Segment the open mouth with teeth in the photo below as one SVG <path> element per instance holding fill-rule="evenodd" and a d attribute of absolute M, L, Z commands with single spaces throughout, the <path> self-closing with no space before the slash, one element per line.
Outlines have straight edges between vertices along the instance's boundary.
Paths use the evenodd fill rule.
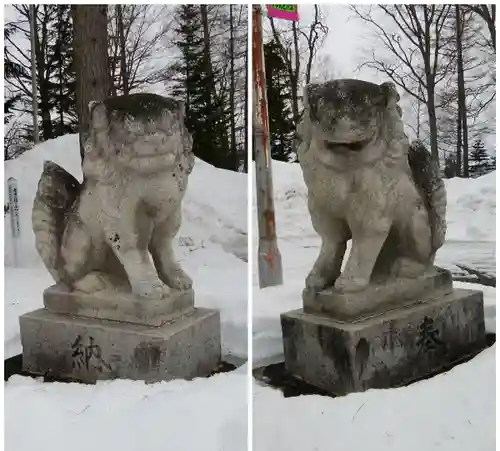
<path fill-rule="evenodd" d="M 354 152 L 358 152 L 364 149 L 368 145 L 371 140 L 371 138 L 365 140 L 350 142 L 335 142 L 327 140 L 324 141 L 325 147 L 329 150 L 335 153 L 342 153 L 344 154 L 351 151 Z"/>

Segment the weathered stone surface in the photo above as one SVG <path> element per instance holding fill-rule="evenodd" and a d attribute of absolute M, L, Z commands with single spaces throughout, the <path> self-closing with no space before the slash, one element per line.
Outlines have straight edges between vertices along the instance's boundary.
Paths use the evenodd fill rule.
<path fill-rule="evenodd" d="M 386 388 L 398 386 L 425 376 L 486 346 L 482 292 L 469 290 L 456 289 L 451 293 L 436 299 L 391 311 L 356 322 L 344 322 L 322 315 L 308 314 L 298 310 L 282 314 L 281 319 L 284 343 L 285 361 L 287 370 L 307 382 L 335 394 L 343 394 L 362 391 L 372 388 Z"/>
<path fill-rule="evenodd" d="M 181 102 L 152 94 L 134 94 L 91 103 L 89 133 L 85 143 L 85 156 L 83 166 L 85 181 L 83 185 L 54 162 L 46 162 L 39 184 L 33 207 L 33 226 L 37 248 L 47 268 L 57 283 L 66 285 L 70 291 L 102 298 L 109 297 L 112 304 L 116 292 L 128 291 L 146 302 L 150 299 L 169 301 L 172 290 L 191 290 L 192 281 L 175 260 L 171 243 L 181 226 L 181 204 L 194 163 L 191 137 L 184 123 L 184 108 Z"/>
<path fill-rule="evenodd" d="M 80 318 L 52 313 L 43 308 L 20 316 L 20 323 L 23 352 L 23 369 L 31 373 L 91 382 L 102 379 L 126 378 L 136 380 L 156 381 L 180 378 L 188 379 L 210 374 L 218 365 L 221 355 L 220 330 L 220 318 L 218 310 L 198 309 L 190 314 L 157 328 L 111 321 Z"/>
<path fill-rule="evenodd" d="M 303 290 L 303 307 L 305 313 L 321 314 L 345 321 L 355 321 L 363 317 L 381 314 L 390 309 L 399 308 L 427 301 L 431 298 L 439 298 L 453 291 L 451 272 L 436 267 L 436 271 L 413 278 L 392 278 L 387 281 L 371 283 L 365 290 L 357 292 L 342 292 L 333 288 L 326 289 L 317 293 L 307 288 Z"/>
<path fill-rule="evenodd" d="M 90 318 L 102 319 L 154 326 L 161 326 L 167 322 L 194 311 L 194 290 L 172 290 L 169 295 L 161 299 L 141 299 L 129 292 L 114 291 L 104 296 L 98 294 L 92 295 L 76 292 L 70 292 L 63 286 L 55 285 L 46 289 L 43 295 L 45 307 L 52 312 Z"/>
<path fill-rule="evenodd" d="M 194 164 L 191 136 L 186 128 L 184 107 L 181 102 L 153 94 L 144 93 L 110 98 L 102 102 L 91 102 L 89 131 L 85 139 L 85 155 L 83 165 L 84 183 L 80 183 L 61 167 L 50 161 L 45 163 L 34 201 L 32 219 L 37 251 L 57 284 L 44 291 L 44 308 L 20 317 L 24 369 L 36 374 L 50 373 L 54 376 L 89 381 L 112 378 L 156 380 L 202 376 L 214 370 L 220 359 L 220 320 L 218 311 L 195 309 L 192 281 L 175 259 L 171 243 L 181 227 L 181 205 Z"/>
<path fill-rule="evenodd" d="M 392 278 L 417 278 L 432 269 L 436 252 L 444 243 L 446 228 L 446 196 L 444 184 L 440 177 L 439 168 L 423 145 L 410 145 L 404 131 L 398 94 L 393 84 L 387 83 L 379 85 L 359 80 L 333 80 L 324 83 L 307 85 L 304 94 L 304 113 L 298 128 L 299 141 L 298 155 L 308 192 L 308 205 L 313 227 L 322 239 L 320 253 L 306 281 L 306 288 L 311 291 L 320 291 L 333 287 L 343 293 L 362 291 L 380 279 L 390 284 Z M 352 239 L 352 248 L 343 273 L 341 267 L 348 239 Z"/>
<path fill-rule="evenodd" d="M 427 375 L 482 347 L 485 341 L 482 293 L 452 289 L 451 273 L 434 266 L 435 253 L 444 243 L 446 231 L 446 191 L 437 165 L 421 142 L 410 144 L 404 130 L 398 92 L 390 82 L 379 85 L 359 80 L 334 80 L 323 83 L 307 85 L 304 94 L 304 113 L 298 127 L 300 142 L 298 155 L 308 193 L 308 206 L 313 226 L 322 241 L 320 252 L 307 278 L 303 298 L 304 310 L 282 314 L 282 323 L 286 368 L 309 383 L 337 394 L 366 390 L 371 387 L 392 387 Z M 353 242 L 345 269 L 341 270 L 348 240 Z"/>

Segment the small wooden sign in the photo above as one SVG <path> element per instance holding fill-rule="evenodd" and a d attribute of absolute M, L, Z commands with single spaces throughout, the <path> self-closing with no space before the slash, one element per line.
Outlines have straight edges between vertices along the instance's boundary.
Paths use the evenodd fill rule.
<path fill-rule="evenodd" d="M 270 17 L 292 21 L 299 21 L 298 10 L 298 5 L 280 4 L 282 5 L 267 5 L 268 15 Z"/>
<path fill-rule="evenodd" d="M 8 185 L 9 203 L 9 211 L 11 218 L 12 236 L 15 238 L 19 238 L 20 234 L 19 203 L 18 196 L 17 180 L 12 177 L 7 180 Z"/>

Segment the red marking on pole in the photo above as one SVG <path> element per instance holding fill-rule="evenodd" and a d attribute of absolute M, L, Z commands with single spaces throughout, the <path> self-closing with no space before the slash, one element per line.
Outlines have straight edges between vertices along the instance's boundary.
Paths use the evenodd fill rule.
<path fill-rule="evenodd" d="M 268 253 L 264 255 L 264 259 L 268 262 L 270 268 L 273 268 L 273 264 L 274 256 L 272 247 L 271 247 L 268 252 Z"/>
<path fill-rule="evenodd" d="M 270 210 L 265 210 L 263 213 L 266 223 L 266 238 L 270 239 L 274 239 L 276 236 L 276 231 L 275 216 L 274 211 Z"/>

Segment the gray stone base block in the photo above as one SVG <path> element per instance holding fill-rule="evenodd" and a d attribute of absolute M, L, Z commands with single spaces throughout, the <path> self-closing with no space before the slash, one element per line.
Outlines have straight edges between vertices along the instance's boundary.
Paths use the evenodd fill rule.
<path fill-rule="evenodd" d="M 220 315 L 218 311 L 197 308 L 190 314 L 157 328 L 134 324 L 119 323 L 112 321 L 74 317 L 54 313 L 41 309 L 20 316 L 20 327 L 23 352 L 23 370 L 33 374 L 48 375 L 58 378 L 93 382 L 97 380 L 119 378 L 150 381 L 150 382 L 180 378 L 189 379 L 208 375 L 218 366 L 221 356 L 220 325 Z"/>
<path fill-rule="evenodd" d="M 334 394 L 343 394 L 362 391 L 372 388 L 388 388 L 402 385 L 431 374 L 462 359 L 486 346 L 483 304 L 483 292 L 455 288 L 451 293 L 422 303 L 392 311 L 356 322 L 344 322 L 322 315 L 305 313 L 301 310 L 284 313 L 281 317 L 286 368 L 290 373 L 315 386 Z"/>
<path fill-rule="evenodd" d="M 430 272 L 415 278 L 394 278 L 371 283 L 365 290 L 357 292 L 343 293 L 332 288 L 316 293 L 306 289 L 303 292 L 303 304 L 304 312 L 315 314 L 324 314 L 343 320 L 353 321 L 393 308 L 399 308 L 421 302 L 425 302 L 431 298 L 439 298 L 449 293 L 453 290 L 451 273 L 445 269 L 434 267 Z"/>
<path fill-rule="evenodd" d="M 98 319 L 102 319 L 146 325 L 159 326 L 184 315 L 194 311 L 194 290 L 182 291 L 172 290 L 171 294 L 163 299 L 141 299 L 131 293 L 117 291 L 108 293 L 104 292 L 100 295 L 90 295 L 79 292 L 69 292 L 65 287 L 54 285 L 45 290 L 43 296 L 45 307 L 51 312 Z"/>

